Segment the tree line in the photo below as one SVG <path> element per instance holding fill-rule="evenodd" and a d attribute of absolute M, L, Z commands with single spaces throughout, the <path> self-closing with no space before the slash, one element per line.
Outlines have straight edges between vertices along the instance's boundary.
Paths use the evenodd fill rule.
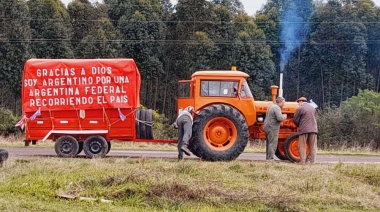
<path fill-rule="evenodd" d="M 16 114 L 21 114 L 21 81 L 23 65 L 28 58 L 115 58 L 119 57 L 132 58 L 136 61 L 142 76 L 141 101 L 146 107 L 154 109 L 172 119 L 176 116 L 176 89 L 178 80 L 187 79 L 197 70 L 220 69 L 228 70 L 233 65 L 251 76 L 248 80 L 255 100 L 270 100 L 270 85 L 279 84 L 279 73 L 284 72 L 284 96 L 289 101 L 294 101 L 301 95 L 312 99 L 322 108 L 334 108 L 364 90 L 379 92 L 380 82 L 380 9 L 370 0 L 331 0 L 327 1 L 299 0 L 270 0 L 253 16 L 248 16 L 239 0 L 179 0 L 176 5 L 172 5 L 169 0 L 105 0 L 101 3 L 92 4 L 87 0 L 74 0 L 66 6 L 59 0 L 0 0 L 0 84 L 1 106 L 11 110 Z"/>

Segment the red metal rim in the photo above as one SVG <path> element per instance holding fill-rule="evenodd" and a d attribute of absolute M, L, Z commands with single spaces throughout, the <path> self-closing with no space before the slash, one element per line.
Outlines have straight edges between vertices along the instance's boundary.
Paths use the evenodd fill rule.
<path fill-rule="evenodd" d="M 237 130 L 235 125 L 232 121 L 227 118 L 223 117 L 216 117 L 207 122 L 204 132 L 204 139 L 207 145 L 212 149 L 218 151 L 224 151 L 232 147 L 235 143 L 237 139 Z"/>

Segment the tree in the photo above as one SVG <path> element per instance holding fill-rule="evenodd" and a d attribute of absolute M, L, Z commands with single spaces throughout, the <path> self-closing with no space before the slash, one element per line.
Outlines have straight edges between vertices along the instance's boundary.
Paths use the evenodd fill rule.
<path fill-rule="evenodd" d="M 151 1 L 135 0 L 123 2 L 112 0 L 107 0 L 106 3 L 109 7 L 108 13 L 113 22 L 115 20 L 115 25 L 122 35 L 122 56 L 133 58 L 137 62 L 142 78 L 141 101 L 146 107 L 162 110 L 163 108 L 161 101 L 157 106 L 156 102 L 160 100 L 159 96 L 161 87 L 160 85 L 160 81 L 165 74 L 163 66 L 164 48 L 165 50 L 164 42 L 166 34 L 166 26 L 164 21 L 166 17 L 168 2 L 167 0 L 163 1 L 155 0 Z M 163 101 L 167 101 L 165 97 Z"/>
<path fill-rule="evenodd" d="M 356 95 L 359 89 L 364 89 L 373 84 L 373 80 L 371 76 L 366 73 L 366 61 L 367 47 L 366 43 L 367 39 L 366 29 L 363 23 L 362 24 L 352 12 L 353 9 L 351 5 L 343 5 L 336 1 L 329 1 L 326 5 L 318 8 L 313 18 L 313 26 L 310 38 L 310 45 L 305 48 L 301 56 L 301 87 L 304 95 L 311 97 L 317 101 L 320 105 L 327 104 L 339 105 L 343 101 L 353 95 Z"/>
<path fill-rule="evenodd" d="M 32 42 L 31 46 L 33 52 L 37 58 L 73 58 L 73 53 L 70 44 L 72 29 L 68 12 L 63 4 L 60 0 L 31 0 L 28 1 L 31 17 L 30 25 L 32 32 Z"/>
<path fill-rule="evenodd" d="M 235 44 L 231 50 L 233 61 L 239 68 L 239 70 L 246 72 L 252 77 L 249 80 L 253 95 L 257 99 L 270 99 L 270 86 L 273 85 L 273 79 L 275 72 L 275 67 L 272 60 L 272 55 L 270 50 L 270 46 L 265 43 L 265 35 L 263 31 L 257 27 L 252 18 L 243 13 L 241 13 L 234 18 L 234 24 L 231 31 L 236 33 L 230 35 Z"/>
<path fill-rule="evenodd" d="M 73 33 L 71 39 L 72 46 L 74 50 L 75 55 L 79 54 L 78 53 L 75 47 L 82 41 L 82 39 L 88 36 L 89 32 L 93 30 L 98 27 L 99 18 L 98 11 L 88 0 L 76 0 L 68 4 L 68 10 L 73 30 Z"/>
<path fill-rule="evenodd" d="M 91 31 L 85 36 L 79 44 L 77 48 L 77 56 L 81 58 L 114 58 L 121 57 L 121 45 L 120 38 L 121 36 L 119 31 L 115 29 L 109 20 L 104 18 L 105 19 L 100 19 L 96 27 L 93 27 Z"/>
<path fill-rule="evenodd" d="M 14 0 L 0 3 L 0 78 L 0 87 L 1 85 L 0 94 L 0 104 L 8 108 L 12 108 L 14 112 L 19 112 L 19 102 L 21 86 L 20 87 L 23 65 L 27 58 L 31 58 L 31 52 L 29 40 L 30 38 L 30 30 L 28 21 L 29 15 L 28 7 L 24 1 Z"/>
<path fill-rule="evenodd" d="M 380 8 L 376 7 L 372 0 L 362 0 L 357 2 L 355 6 L 350 12 L 355 13 L 359 20 L 364 23 L 367 30 L 367 38 L 368 36 L 367 45 L 368 49 L 367 53 L 366 62 L 366 72 L 371 75 L 374 79 L 374 85 L 369 85 L 374 87 L 367 87 L 378 91 L 376 92 L 380 92 L 380 44 L 378 40 L 380 33 L 380 24 L 377 22 L 380 18 Z"/>

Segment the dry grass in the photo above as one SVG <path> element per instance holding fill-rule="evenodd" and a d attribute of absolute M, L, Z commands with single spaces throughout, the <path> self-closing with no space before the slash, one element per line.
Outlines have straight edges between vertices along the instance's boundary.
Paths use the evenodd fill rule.
<path fill-rule="evenodd" d="M 225 162 L 205 162 L 197 160 L 187 160 L 180 162 L 171 159 L 129 158 L 84 159 L 78 158 L 70 159 L 37 157 L 11 157 L 0 171 L 0 211 L 376 211 L 380 210 L 380 166 L 373 164 L 321 164 L 302 166 L 288 163 L 272 162 L 237 161 Z M 72 199 L 58 198 L 59 194 L 74 198 Z M 80 197 L 93 198 L 87 201 L 80 201 Z M 102 203 L 101 199 L 112 200 L 112 203 Z"/>

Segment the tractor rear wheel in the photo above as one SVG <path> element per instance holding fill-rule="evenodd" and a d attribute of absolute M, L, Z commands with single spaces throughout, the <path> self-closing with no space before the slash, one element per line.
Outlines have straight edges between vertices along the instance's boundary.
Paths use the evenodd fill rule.
<path fill-rule="evenodd" d="M 193 135 L 189 147 L 196 156 L 208 161 L 227 161 L 236 159 L 244 150 L 248 141 L 248 127 L 244 117 L 238 110 L 230 106 L 222 104 L 215 104 L 207 107 L 200 111 L 194 120 L 193 129 Z"/>
<path fill-rule="evenodd" d="M 287 137 L 284 145 L 286 157 L 292 162 L 298 162 L 300 161 L 299 146 L 299 137 L 298 139 L 299 134 L 298 133 L 294 133 Z M 309 155 L 310 151 L 309 146 L 307 141 L 306 143 L 306 155 Z"/>
<path fill-rule="evenodd" d="M 58 156 L 67 158 L 71 157 L 75 157 L 78 153 L 79 149 L 79 144 L 77 140 L 74 137 L 70 136 L 62 136 L 58 138 L 55 143 L 55 151 Z"/>

